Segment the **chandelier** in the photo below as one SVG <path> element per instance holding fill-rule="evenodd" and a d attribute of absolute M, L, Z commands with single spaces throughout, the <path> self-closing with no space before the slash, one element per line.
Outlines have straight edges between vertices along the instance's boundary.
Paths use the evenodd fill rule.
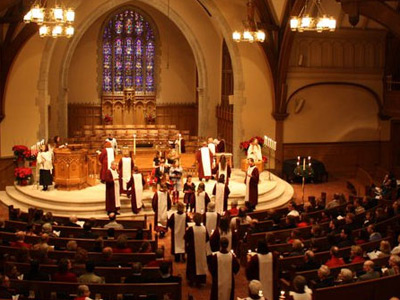
<path fill-rule="evenodd" d="M 306 0 L 306 2 L 298 16 L 292 16 L 290 22 L 290 27 L 292 31 L 296 31 L 300 32 L 307 31 L 314 31 L 318 32 L 329 31 L 335 31 L 336 27 L 336 20 L 331 16 L 327 15 L 321 4 L 321 0 Z"/>
<path fill-rule="evenodd" d="M 69 8 L 67 9 L 58 4 L 58 0 L 54 0 L 54 6 L 49 6 L 47 0 L 35 0 L 35 1 L 30 9 L 23 19 L 25 23 L 36 23 L 40 26 L 39 29 L 39 33 L 40 37 L 51 37 L 55 38 L 60 37 L 67 37 L 69 38 L 73 36 L 75 30 L 73 26 L 75 18 L 75 13 L 73 9 Z"/>
<path fill-rule="evenodd" d="M 232 37 L 234 41 L 239 42 L 251 42 L 249 43 L 258 42 L 264 42 L 266 36 L 264 31 L 260 30 L 257 29 L 257 22 L 255 21 L 254 14 L 254 5 L 253 0 L 248 0 L 247 5 L 247 19 L 248 20 L 244 21 L 245 26 L 245 29 L 241 32 L 237 31 L 233 32 Z"/>

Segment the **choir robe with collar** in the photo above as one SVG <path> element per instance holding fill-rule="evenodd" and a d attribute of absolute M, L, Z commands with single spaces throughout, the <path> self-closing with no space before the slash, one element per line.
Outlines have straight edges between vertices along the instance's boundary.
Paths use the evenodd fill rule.
<path fill-rule="evenodd" d="M 171 201 L 170 196 L 168 192 L 164 192 L 158 191 L 154 194 L 152 201 L 152 207 L 155 214 L 154 217 L 154 230 L 159 231 L 166 231 L 167 219 L 168 219 L 167 212 L 167 211 L 171 209 Z"/>
<path fill-rule="evenodd" d="M 236 252 L 237 247 L 238 243 L 238 236 L 237 231 L 232 232 L 232 231 L 227 232 L 229 233 L 221 233 L 221 230 L 217 227 L 214 231 L 210 236 L 210 245 L 212 252 L 215 252 L 219 251 L 220 247 L 220 239 L 223 237 L 227 238 L 229 241 L 228 251 L 233 250 Z"/>
<path fill-rule="evenodd" d="M 122 157 L 119 162 L 118 167 L 119 172 L 120 176 L 120 193 L 123 194 L 121 193 L 127 194 L 128 189 L 127 185 L 131 178 L 131 175 L 133 171 L 134 167 L 134 163 L 131 157 Z"/>
<path fill-rule="evenodd" d="M 185 253 L 185 242 L 184 238 L 187 226 L 191 219 L 184 213 L 180 214 L 177 212 L 175 212 L 170 215 L 167 225 L 171 230 L 171 253 L 172 255 Z"/>
<path fill-rule="evenodd" d="M 143 198 L 143 190 L 146 183 L 145 179 L 141 173 L 136 173 L 132 175 L 127 185 L 127 189 L 128 189 L 127 195 L 131 198 L 131 206 L 132 212 L 136 214 L 140 211 L 143 206 L 142 200 Z"/>
<path fill-rule="evenodd" d="M 99 156 L 99 161 L 101 164 L 100 177 L 101 181 L 106 181 L 106 174 L 108 170 L 111 166 L 111 162 L 113 161 L 115 157 L 113 148 L 111 147 L 107 148 L 103 148 Z"/>
<path fill-rule="evenodd" d="M 106 211 L 109 212 L 113 212 L 117 211 L 120 207 L 120 197 L 119 178 L 117 170 L 113 170 L 109 169 L 106 173 L 105 181 L 106 187 Z"/>
<path fill-rule="evenodd" d="M 195 206 L 194 206 L 196 214 L 197 213 L 203 213 L 207 211 L 207 206 L 210 201 L 208 194 L 204 191 L 200 193 L 195 192 Z"/>
<path fill-rule="evenodd" d="M 259 173 L 259 172 L 256 166 L 251 167 L 249 166 L 247 171 L 246 174 L 244 183 L 246 184 L 246 190 L 245 201 L 249 201 L 253 208 L 255 208 L 258 203 L 258 193 Z"/>
<path fill-rule="evenodd" d="M 206 284 L 207 264 L 207 256 L 211 255 L 211 252 L 209 244 L 209 236 L 206 229 L 203 225 L 198 226 L 194 225 L 189 227 L 186 231 L 184 236 L 186 253 L 187 253 L 187 261 L 186 272 L 187 280 L 194 284 Z"/>
<path fill-rule="evenodd" d="M 203 223 L 206 228 L 208 234 L 211 235 L 213 231 L 214 230 L 219 226 L 221 215 L 216 212 L 207 212 L 203 214 Z"/>
<path fill-rule="evenodd" d="M 225 183 L 229 184 L 229 180 L 231 176 L 231 169 L 230 165 L 227 164 L 225 169 L 224 170 L 221 168 L 221 164 L 219 164 L 213 169 L 213 173 L 214 175 L 215 173 L 217 181 L 219 179 L 220 175 L 224 174 L 225 176 Z"/>
<path fill-rule="evenodd" d="M 193 182 L 190 184 L 186 182 L 184 185 L 183 189 L 184 195 L 184 200 L 183 200 L 185 204 L 190 204 L 190 207 L 194 207 L 195 201 L 195 185 Z"/>
<path fill-rule="evenodd" d="M 208 147 L 205 146 L 196 151 L 195 158 L 196 156 L 196 160 L 198 163 L 198 174 L 200 181 L 202 178 L 209 179 L 212 177 L 212 168 L 213 156 L 211 152 Z"/>
<path fill-rule="evenodd" d="M 279 293 L 276 283 L 279 282 L 278 258 L 274 253 L 270 252 L 266 254 L 252 253 L 249 254 L 250 257 L 247 262 L 246 269 L 246 277 L 248 281 L 255 280 L 260 281 L 262 285 L 263 295 L 266 299 L 278 299 Z"/>
<path fill-rule="evenodd" d="M 228 200 L 228 199 L 230 192 L 229 188 L 227 184 L 217 183 L 216 183 L 213 189 L 212 193 L 215 197 L 215 210 L 218 214 L 223 215 L 223 213 L 227 210 Z"/>
<path fill-rule="evenodd" d="M 212 284 L 210 300 L 234 300 L 234 290 L 235 286 L 234 279 L 234 274 L 238 273 L 240 267 L 239 262 L 235 255 L 230 252 L 226 253 L 222 253 L 218 251 L 211 256 L 209 266 L 209 270 L 212 276 Z"/>

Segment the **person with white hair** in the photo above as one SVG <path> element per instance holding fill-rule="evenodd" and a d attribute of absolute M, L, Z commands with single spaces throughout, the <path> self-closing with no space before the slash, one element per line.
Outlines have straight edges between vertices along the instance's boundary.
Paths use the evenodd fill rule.
<path fill-rule="evenodd" d="M 256 280 L 251 280 L 249 284 L 248 289 L 249 296 L 245 298 L 239 298 L 238 296 L 238 300 L 263 300 L 267 299 L 263 297 L 262 292 L 262 285 L 260 281 Z"/>
<path fill-rule="evenodd" d="M 73 299 L 76 300 L 91 300 L 93 299 L 89 298 L 90 294 L 90 291 L 88 286 L 86 285 L 80 285 L 78 286 L 77 297 Z"/>
<path fill-rule="evenodd" d="M 353 273 L 350 269 L 346 268 L 342 268 L 338 276 L 338 281 L 339 279 L 340 284 L 344 284 L 353 283 L 354 281 L 353 277 Z"/>
<path fill-rule="evenodd" d="M 334 285 L 334 281 L 332 277 L 330 277 L 330 269 L 328 266 L 324 265 L 322 265 L 318 270 L 318 279 L 316 282 L 315 288 L 320 288 L 329 287 Z"/>
<path fill-rule="evenodd" d="M 118 170 L 118 164 L 115 160 L 111 163 L 111 167 L 107 170 L 105 179 L 106 185 L 106 210 L 109 215 L 112 212 L 118 212 L 121 206 L 120 201 L 120 186 Z"/>

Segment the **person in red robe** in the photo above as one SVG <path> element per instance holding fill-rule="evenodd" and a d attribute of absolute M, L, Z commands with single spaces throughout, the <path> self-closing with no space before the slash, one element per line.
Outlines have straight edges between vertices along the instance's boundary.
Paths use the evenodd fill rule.
<path fill-rule="evenodd" d="M 253 157 L 248 159 L 249 166 L 247 171 L 246 174 L 244 183 L 246 184 L 246 190 L 245 201 L 249 202 L 252 209 L 256 209 L 255 208 L 258 203 L 258 190 L 259 176 L 259 172 L 256 166 L 255 165 Z"/>
<path fill-rule="evenodd" d="M 249 281 L 253 280 L 257 280 L 261 282 L 262 287 L 263 295 L 266 299 L 278 299 L 279 293 L 277 284 L 279 281 L 279 274 L 277 256 L 270 252 L 268 248 L 267 244 L 265 240 L 259 240 L 257 247 L 257 253 L 249 253 L 248 256 L 246 268 L 246 276 Z"/>
<path fill-rule="evenodd" d="M 141 209 L 142 207 L 143 209 L 143 201 L 142 203 L 143 195 L 143 190 L 145 186 L 146 182 L 143 176 L 139 171 L 138 167 L 134 167 L 133 170 L 130 180 L 127 184 L 128 193 L 127 191 L 128 198 L 130 195 L 131 201 L 131 208 L 133 213 L 138 214 Z"/>
<path fill-rule="evenodd" d="M 240 267 L 239 262 L 235 255 L 232 252 L 228 251 L 229 241 L 227 238 L 223 237 L 220 242 L 220 250 L 212 255 L 210 261 L 209 266 L 209 270 L 211 274 L 212 278 L 212 284 L 210 300 L 234 300 L 234 290 L 235 286 L 234 279 L 234 275 L 238 273 Z"/>
<path fill-rule="evenodd" d="M 170 196 L 168 192 L 166 184 L 161 184 L 160 190 L 155 192 L 152 201 L 152 207 L 155 214 L 154 217 L 154 230 L 160 233 L 160 237 L 164 237 L 167 230 L 167 223 L 168 217 L 167 213 L 171 208 L 171 201 Z"/>
<path fill-rule="evenodd" d="M 111 162 L 114 161 L 115 154 L 112 146 L 110 142 L 106 142 L 104 147 L 101 152 L 99 156 L 99 161 L 101 165 L 100 176 L 101 182 L 105 184 L 106 178 L 106 174 L 111 165 Z"/>
<path fill-rule="evenodd" d="M 184 237 L 187 256 L 186 276 L 190 286 L 196 285 L 198 286 L 202 285 L 206 283 L 207 265 L 207 256 L 211 254 L 211 251 L 209 247 L 209 237 L 205 227 L 201 223 L 202 219 L 201 214 L 195 212 L 194 219 L 195 225 L 191 226 L 187 229 Z"/>
<path fill-rule="evenodd" d="M 128 191 L 127 184 L 130 180 L 131 179 L 134 168 L 134 164 L 133 159 L 132 159 L 128 150 L 124 149 L 123 157 L 120 160 L 118 165 L 118 169 L 120 176 L 120 193 L 123 194 L 127 194 Z"/>
<path fill-rule="evenodd" d="M 107 170 L 105 179 L 106 189 L 106 210 L 109 215 L 112 211 L 117 213 L 120 208 L 120 193 L 119 180 L 119 176 L 117 168 L 118 165 L 116 161 L 112 161 L 110 169 Z"/>
<path fill-rule="evenodd" d="M 217 183 L 215 185 L 212 193 L 215 197 L 215 202 L 216 212 L 220 214 L 222 216 L 227 209 L 228 202 L 228 199 L 230 192 L 228 185 L 228 184 L 225 183 L 225 178 L 224 174 L 221 174 L 219 178 Z"/>
<path fill-rule="evenodd" d="M 212 177 L 212 168 L 213 156 L 209 148 L 208 147 L 206 142 L 203 142 L 202 147 L 196 151 L 195 158 L 196 156 L 196 160 L 198 163 L 198 174 L 200 182 L 203 178 L 207 181 Z"/>
<path fill-rule="evenodd" d="M 188 216 L 184 213 L 185 207 L 182 202 L 177 202 L 177 212 L 172 213 L 168 220 L 167 226 L 171 229 L 171 254 L 175 256 L 175 262 L 185 261 L 185 242 L 184 237 L 188 223 L 190 220 Z"/>
<path fill-rule="evenodd" d="M 195 185 L 192 181 L 192 176 L 188 174 L 186 183 L 185 183 L 183 188 L 184 198 L 184 202 L 186 205 L 186 210 L 188 213 L 188 211 L 192 212 L 194 208 L 195 204 Z"/>

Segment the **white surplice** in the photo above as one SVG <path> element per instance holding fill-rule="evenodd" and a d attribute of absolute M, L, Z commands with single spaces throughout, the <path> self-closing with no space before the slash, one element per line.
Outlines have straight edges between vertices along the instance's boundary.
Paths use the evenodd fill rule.
<path fill-rule="evenodd" d="M 185 246 L 184 237 L 186 229 L 185 223 L 186 221 L 186 214 L 182 213 L 183 214 L 179 214 L 176 212 L 174 212 L 174 238 L 175 254 L 185 253 Z"/>
<path fill-rule="evenodd" d="M 108 169 L 110 170 L 114 181 L 114 189 L 115 203 L 115 207 L 121 207 L 120 200 L 120 189 L 119 180 L 119 175 L 117 170 L 113 170 L 112 168 Z"/>
<path fill-rule="evenodd" d="M 249 201 L 250 182 L 250 181 L 252 174 L 253 170 L 257 167 L 255 165 L 251 167 L 251 166 L 248 167 L 246 181 L 246 188 L 245 201 Z"/>
<path fill-rule="evenodd" d="M 216 252 L 217 257 L 218 277 L 218 300 L 230 300 L 230 298 L 232 287 L 232 253 L 226 253 Z"/>
<path fill-rule="evenodd" d="M 196 213 L 204 213 L 205 209 L 205 198 L 206 192 L 204 191 L 200 193 L 195 193 L 196 200 L 195 203 L 195 209 Z"/>
<path fill-rule="evenodd" d="M 199 150 L 201 151 L 201 155 L 202 165 L 204 176 L 209 177 L 213 176 L 212 175 L 211 164 L 212 163 L 210 160 L 210 151 L 208 147 L 203 147 Z"/>
<path fill-rule="evenodd" d="M 132 160 L 130 157 L 122 157 L 122 185 L 123 190 L 127 190 L 127 184 L 131 178 L 132 170 L 131 166 Z"/>
<path fill-rule="evenodd" d="M 258 255 L 259 267 L 259 278 L 262 285 L 263 296 L 267 299 L 273 299 L 273 256 L 271 252 L 267 254 L 256 254 Z"/>
<path fill-rule="evenodd" d="M 114 152 L 113 148 L 106 148 L 107 154 L 107 167 L 110 168 L 111 166 L 111 164 L 114 160 L 115 159 Z"/>
<path fill-rule="evenodd" d="M 136 174 L 133 174 L 133 178 L 135 190 L 136 204 L 138 209 L 142 207 L 143 203 L 142 204 L 143 193 L 143 189 L 142 174 L 138 173 L 134 173 Z"/>
<path fill-rule="evenodd" d="M 167 205 L 168 199 L 168 195 L 166 192 L 162 192 L 158 191 L 157 194 L 158 201 L 157 214 L 158 214 L 157 223 L 159 223 L 164 226 L 166 226 L 167 221 L 167 217 L 168 203 Z"/>
<path fill-rule="evenodd" d="M 195 251 L 196 271 L 196 275 L 203 275 L 207 274 L 207 258 L 206 260 L 207 253 L 206 232 L 206 230 L 204 226 L 193 226 L 194 239 Z"/>
<path fill-rule="evenodd" d="M 215 211 L 221 215 L 224 213 L 224 204 L 225 188 L 225 184 L 223 183 L 216 183 L 216 187 L 215 202 Z"/>
<path fill-rule="evenodd" d="M 215 230 L 217 225 L 218 215 L 216 212 L 206 212 L 206 229 L 209 235 L 211 235 L 213 230 Z"/>

